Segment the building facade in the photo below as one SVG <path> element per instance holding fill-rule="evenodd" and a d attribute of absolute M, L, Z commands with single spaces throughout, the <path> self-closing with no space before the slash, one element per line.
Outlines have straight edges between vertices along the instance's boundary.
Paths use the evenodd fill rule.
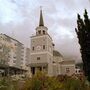
<path fill-rule="evenodd" d="M 47 30 L 48 32 L 48 28 L 44 26 L 43 18 L 42 13 L 42 9 L 40 12 L 40 20 L 39 25 L 36 29 L 36 35 L 31 37 L 31 61 L 30 65 L 32 73 L 35 74 L 38 70 L 43 71 L 48 73 L 48 75 L 52 75 L 53 70 L 52 69 L 53 52 L 53 43 L 52 39 L 48 33 Z"/>
<path fill-rule="evenodd" d="M 30 65 L 31 73 L 34 74 L 39 70 L 44 72 L 48 74 L 50 76 L 56 76 L 61 74 L 65 74 L 70 75 L 76 73 L 74 72 L 75 66 L 75 62 L 72 62 L 72 63 L 69 61 L 64 61 L 63 57 L 59 52 L 54 50 L 54 46 L 53 41 L 51 37 L 48 33 L 48 29 L 44 24 L 42 12 L 42 10 L 40 10 L 40 18 L 39 25 L 36 29 L 36 35 L 32 36 L 31 37 L 31 45 L 30 60 Z M 65 70 L 68 68 L 69 70 Z M 66 72 L 68 71 L 68 73 Z M 66 63 L 67 62 L 69 63 Z"/>
<path fill-rule="evenodd" d="M 20 42 L 17 40 L 10 37 L 5 34 L 0 34 L 0 54 L 1 52 L 0 57 L 0 61 L 1 63 L 6 65 L 15 67 L 20 68 L 22 68 L 24 57 L 24 45 Z"/>
<path fill-rule="evenodd" d="M 30 48 L 24 47 L 24 55 L 23 66 L 22 64 L 23 69 L 28 70 L 29 70 L 28 64 L 30 63 Z"/>

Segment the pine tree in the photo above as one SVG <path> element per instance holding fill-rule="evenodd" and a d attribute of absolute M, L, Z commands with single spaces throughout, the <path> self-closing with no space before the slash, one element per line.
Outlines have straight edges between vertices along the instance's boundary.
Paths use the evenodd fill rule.
<path fill-rule="evenodd" d="M 86 77 L 87 75 L 87 78 L 90 82 L 90 19 L 88 18 L 88 14 L 86 9 L 84 15 L 84 20 L 81 18 L 79 14 L 78 15 L 77 24 L 77 28 L 75 28 L 75 30 L 77 34 L 78 40 L 81 47 L 80 50 L 82 58 L 83 64 L 83 68 L 85 75 Z"/>

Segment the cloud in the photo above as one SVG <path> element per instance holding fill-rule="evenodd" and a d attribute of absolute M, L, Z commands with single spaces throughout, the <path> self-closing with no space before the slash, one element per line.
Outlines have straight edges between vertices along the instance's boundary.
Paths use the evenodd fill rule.
<path fill-rule="evenodd" d="M 82 17 L 85 7 L 88 11 L 90 16 L 90 1 L 88 0 L 0 0 L 0 32 L 3 33 L 7 34 L 14 37 L 15 38 L 19 40 L 27 46 L 29 47 L 30 45 L 30 36 L 33 34 L 35 34 L 35 29 L 38 25 L 39 20 L 39 16 L 40 6 L 42 6 L 43 11 L 43 15 L 45 24 L 48 28 L 48 31 L 50 35 L 51 35 L 56 46 L 55 48 L 61 52 L 65 58 L 71 58 L 76 60 L 77 61 L 81 59 L 80 56 L 80 46 L 79 46 L 77 37 L 75 31 L 77 17 L 77 13 L 80 13 Z"/>

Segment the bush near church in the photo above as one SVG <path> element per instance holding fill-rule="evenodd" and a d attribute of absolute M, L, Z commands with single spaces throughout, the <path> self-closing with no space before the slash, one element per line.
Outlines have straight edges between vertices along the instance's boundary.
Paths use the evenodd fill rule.
<path fill-rule="evenodd" d="M 50 77 L 46 75 L 47 74 L 40 72 L 36 72 L 38 73 L 31 78 L 28 78 L 24 79 L 24 83 L 23 80 L 20 80 L 14 81 L 10 78 L 6 77 L 2 78 L 0 78 L 0 90 L 90 90 L 90 86 L 89 82 L 87 83 L 85 78 L 84 76 L 76 75 L 71 76 L 61 75 L 53 77 Z"/>
<path fill-rule="evenodd" d="M 86 84 L 86 80 L 84 76 L 72 76 L 60 75 L 56 77 L 49 77 L 43 73 L 42 72 L 38 72 L 38 73 L 31 78 L 32 79 L 27 79 L 24 85 L 22 90 L 90 90 L 90 86 Z"/>

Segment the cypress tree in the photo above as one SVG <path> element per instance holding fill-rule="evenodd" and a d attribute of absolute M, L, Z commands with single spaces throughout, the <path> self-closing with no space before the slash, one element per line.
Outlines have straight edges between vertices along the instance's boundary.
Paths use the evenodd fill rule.
<path fill-rule="evenodd" d="M 80 49 L 82 59 L 83 63 L 83 68 L 85 76 L 87 76 L 87 78 L 90 82 L 90 19 L 88 18 L 88 14 L 86 9 L 84 15 L 84 20 L 83 20 L 78 13 L 77 18 L 78 16 L 77 23 L 77 28 L 75 28 L 75 30 L 77 34 L 78 40 L 79 43 L 81 48 Z"/>

